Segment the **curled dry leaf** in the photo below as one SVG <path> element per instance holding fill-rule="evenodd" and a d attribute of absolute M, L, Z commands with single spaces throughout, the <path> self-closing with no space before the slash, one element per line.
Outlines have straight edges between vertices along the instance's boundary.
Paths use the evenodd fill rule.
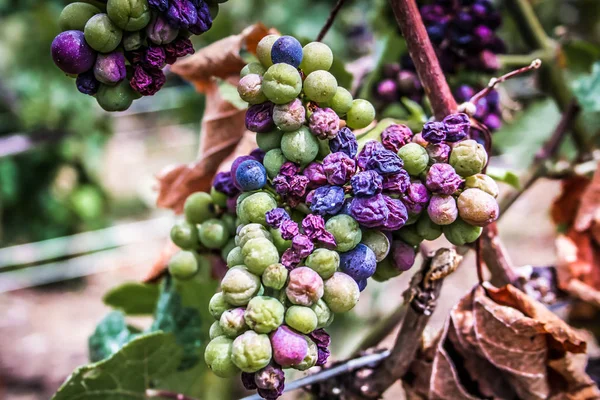
<path fill-rule="evenodd" d="M 559 287 L 573 297 L 594 305 L 600 308 L 600 253 L 600 169 L 597 170 L 592 180 L 585 177 L 578 176 L 563 180 L 562 194 L 555 201 L 552 207 L 551 213 L 553 221 L 564 233 L 559 235 L 555 242 L 557 257 L 556 269 Z"/>
<path fill-rule="evenodd" d="M 490 285 L 475 287 L 454 307 L 434 347 L 420 351 L 405 380 L 405 385 L 411 398 L 441 399 L 478 399 L 483 398 L 506 399 L 514 398 L 527 399 L 591 399 L 600 397 L 600 392 L 591 379 L 585 372 L 585 358 L 586 344 L 581 334 L 569 326 L 540 304 L 509 284 L 498 289 Z"/>
<path fill-rule="evenodd" d="M 215 173 L 221 168 L 222 161 L 232 156 L 237 151 L 246 151 L 253 142 L 250 134 L 245 127 L 245 109 L 241 109 L 225 99 L 219 89 L 216 78 L 235 83 L 245 63 L 240 54 L 242 47 L 252 53 L 256 52 L 256 47 L 261 38 L 270 33 L 268 29 L 261 24 L 256 24 L 245 29 L 241 34 L 228 37 L 203 48 L 194 55 L 181 60 L 172 67 L 172 71 L 193 83 L 198 91 L 206 94 L 206 106 L 201 126 L 201 135 L 199 157 L 195 162 L 168 167 L 157 176 L 159 192 L 157 202 L 158 207 L 170 208 L 179 214 L 182 210 L 184 202 L 188 195 L 197 191 L 208 191 Z M 244 147 L 239 147 L 243 138 Z"/>

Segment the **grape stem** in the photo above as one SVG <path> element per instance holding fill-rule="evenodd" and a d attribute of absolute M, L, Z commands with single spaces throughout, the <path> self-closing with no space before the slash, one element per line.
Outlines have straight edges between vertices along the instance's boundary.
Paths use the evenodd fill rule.
<path fill-rule="evenodd" d="M 417 73 L 429 100 L 436 119 L 441 120 L 446 116 L 457 111 L 457 105 L 438 60 L 428 35 L 415 0 L 389 0 L 397 22 L 404 36 L 410 56 L 415 66 Z"/>
<path fill-rule="evenodd" d="M 317 42 L 321 42 L 333 24 L 334 21 L 337 15 L 341 9 L 345 1 L 346 0 L 338 0 L 335 6 L 334 7 L 331 11 L 326 21 L 324 26 L 323 26 L 316 39 Z"/>
<path fill-rule="evenodd" d="M 474 95 L 469 101 L 469 103 L 476 104 L 482 98 L 486 96 L 498 85 L 503 82 L 524 73 L 537 69 L 539 69 L 543 62 L 539 59 L 534 59 L 529 65 L 512 71 L 501 76 L 497 78 L 492 78 L 486 87 Z"/>

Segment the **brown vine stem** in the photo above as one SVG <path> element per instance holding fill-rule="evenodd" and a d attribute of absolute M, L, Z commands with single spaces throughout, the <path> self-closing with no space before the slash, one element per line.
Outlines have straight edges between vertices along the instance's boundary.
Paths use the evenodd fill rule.
<path fill-rule="evenodd" d="M 164 390 L 147 389 L 145 394 L 147 398 L 164 398 L 176 400 L 197 400 L 197 399 L 183 395 L 184 394 L 172 392 Z"/>
<path fill-rule="evenodd" d="M 346 0 L 338 0 L 336 4 L 332 10 L 331 11 L 329 16 L 325 23 L 325 24 L 319 33 L 316 39 L 317 42 L 321 42 L 333 24 L 334 21 L 337 15 L 341 9 L 345 1 Z"/>
<path fill-rule="evenodd" d="M 389 0 L 397 22 L 405 38 L 410 56 L 414 63 L 417 73 L 429 100 L 436 119 L 440 120 L 457 110 L 457 105 L 428 36 L 415 0 Z"/>

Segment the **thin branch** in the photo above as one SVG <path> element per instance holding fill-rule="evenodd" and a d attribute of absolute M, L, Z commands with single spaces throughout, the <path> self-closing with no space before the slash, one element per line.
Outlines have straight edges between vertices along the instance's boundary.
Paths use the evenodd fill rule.
<path fill-rule="evenodd" d="M 510 283 L 518 286 L 518 274 L 515 272 L 514 267 L 507 252 L 498 235 L 496 223 L 492 223 L 483 229 L 483 232 L 480 238 L 481 242 L 481 256 L 485 261 L 487 267 L 491 274 L 491 283 L 497 286 L 501 286 Z"/>
<path fill-rule="evenodd" d="M 331 368 L 323 369 L 317 373 L 296 380 L 285 386 L 284 393 L 286 393 L 305 387 L 326 381 L 329 381 L 336 377 L 356 370 L 367 366 L 371 366 L 380 362 L 391 354 L 389 350 L 386 350 L 381 352 L 351 359 L 341 363 Z M 263 398 L 257 394 L 245 397 L 239 400 L 260 400 Z"/>
<path fill-rule="evenodd" d="M 331 11 L 329 16 L 325 23 L 325 24 L 319 33 L 316 39 L 317 42 L 321 42 L 333 24 L 334 21 L 337 15 L 341 9 L 345 1 L 346 0 L 338 0 L 336 4 L 332 10 Z"/>
<path fill-rule="evenodd" d="M 425 93 L 429 99 L 435 117 L 439 120 L 456 111 L 457 105 L 447 82 L 427 33 L 417 6 L 415 0 L 389 0 L 397 22 L 402 32 L 406 42 L 410 56 L 413 61 L 419 78 L 422 83 Z"/>
<path fill-rule="evenodd" d="M 402 304 L 386 317 L 378 322 L 375 326 L 362 340 L 352 353 L 352 356 L 356 356 L 362 352 L 377 345 L 388 336 L 391 331 L 401 322 L 406 312 L 407 308 L 405 304 Z"/>
<path fill-rule="evenodd" d="M 542 64 L 542 61 L 539 59 L 534 59 L 529 65 L 512 71 L 501 76 L 497 78 L 491 78 L 490 81 L 486 87 L 474 95 L 469 101 L 471 103 L 476 104 L 478 100 L 488 95 L 496 86 L 505 81 L 522 74 L 539 68 Z"/>
<path fill-rule="evenodd" d="M 418 349 L 422 334 L 437 304 L 444 278 L 453 272 L 458 266 L 462 258 L 454 249 L 441 248 L 434 255 L 425 259 L 421 268 L 413 277 L 411 284 L 405 295 L 407 299 L 408 307 L 395 343 L 388 358 L 375 369 L 372 374 L 362 379 L 355 379 L 354 385 L 364 398 L 380 398 L 381 394 L 386 390 L 396 381 L 405 375 Z"/>
<path fill-rule="evenodd" d="M 521 190 L 517 191 L 510 195 L 504 197 L 500 203 L 500 216 L 502 216 L 511 205 L 529 188 L 542 176 L 545 170 L 545 161 L 555 155 L 580 111 L 580 107 L 576 101 L 572 100 L 563 114 L 559 123 L 550 137 L 536 155 L 533 162 L 524 174 L 521 180 Z"/>
<path fill-rule="evenodd" d="M 147 398 L 164 398 L 176 400 L 198 400 L 187 396 L 183 394 L 164 390 L 147 389 L 145 394 Z"/>

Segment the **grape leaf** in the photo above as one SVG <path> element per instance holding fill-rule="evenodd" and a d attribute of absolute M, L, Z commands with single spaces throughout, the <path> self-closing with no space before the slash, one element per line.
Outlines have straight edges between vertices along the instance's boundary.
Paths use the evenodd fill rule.
<path fill-rule="evenodd" d="M 374 92 L 374 86 L 380 81 L 383 74 L 383 68 L 385 64 L 390 63 L 399 62 L 402 54 L 406 53 L 406 45 L 404 40 L 395 32 L 390 32 L 378 46 L 376 60 L 375 68 L 365 80 L 359 92 L 359 98 L 372 99 L 372 95 Z"/>
<path fill-rule="evenodd" d="M 172 278 L 168 277 L 163 283 L 163 287 L 161 293 L 156 309 L 153 322 L 150 328 L 150 332 L 157 331 L 161 331 L 173 333 L 178 344 L 183 348 L 184 352 L 179 369 L 183 370 L 191 368 L 198 362 L 203 342 L 202 338 L 203 334 L 202 326 L 202 322 L 199 311 L 192 307 L 187 307 L 182 304 L 182 298 L 175 283 Z"/>
<path fill-rule="evenodd" d="M 504 168 L 488 166 L 487 171 L 486 169 L 486 174 L 494 179 L 494 180 L 505 183 L 513 187 L 518 190 L 520 190 L 520 184 L 518 175 L 512 171 Z"/>
<path fill-rule="evenodd" d="M 119 310 L 128 315 L 149 315 L 153 313 L 158 300 L 160 289 L 158 285 L 154 284 L 147 284 L 135 282 L 126 282 L 108 291 L 103 297 L 103 301 L 106 305 Z"/>
<path fill-rule="evenodd" d="M 88 340 L 89 354 L 90 361 L 95 362 L 102 360 L 112 355 L 118 351 L 127 343 L 138 334 L 127 326 L 123 313 L 116 311 L 111 312 L 97 325 L 95 330 Z"/>
<path fill-rule="evenodd" d="M 117 352 L 105 360 L 77 368 L 67 379 L 52 398 L 52 400 L 83 400 L 116 399 L 122 400 L 131 399 L 146 399 L 145 391 L 152 386 L 154 381 L 158 378 L 174 372 L 180 363 L 183 351 L 177 344 L 174 335 L 161 332 L 155 332 L 138 336 L 123 347 Z"/>
<path fill-rule="evenodd" d="M 430 399 L 521 398 L 526 399 L 537 399 L 598 398 L 600 391 L 585 371 L 586 344 L 581 333 L 570 327 L 545 307 L 511 285 L 497 288 L 485 283 L 485 288 L 479 285 L 473 289 L 453 308 L 441 334 L 431 347 L 422 349 L 411 366 L 409 376 L 414 377 L 406 382 L 408 392 Z"/>
<path fill-rule="evenodd" d="M 600 61 L 593 64 L 591 74 L 581 77 L 573 82 L 573 91 L 584 111 L 591 112 L 596 112 L 600 111 Z"/>

